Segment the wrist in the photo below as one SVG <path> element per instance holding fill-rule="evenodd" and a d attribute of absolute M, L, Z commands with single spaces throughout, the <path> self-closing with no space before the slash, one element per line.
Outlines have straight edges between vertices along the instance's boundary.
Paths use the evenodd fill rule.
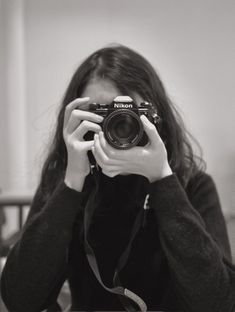
<path fill-rule="evenodd" d="M 150 183 L 153 183 L 166 177 L 173 174 L 173 173 L 168 163 L 167 164 L 163 169 L 161 173 L 156 176 L 153 176 L 149 178 Z"/>
<path fill-rule="evenodd" d="M 70 188 L 75 190 L 79 192 L 81 192 L 83 188 L 86 176 L 87 175 L 81 175 L 77 174 L 79 175 L 66 175 L 64 181 L 65 184 Z"/>

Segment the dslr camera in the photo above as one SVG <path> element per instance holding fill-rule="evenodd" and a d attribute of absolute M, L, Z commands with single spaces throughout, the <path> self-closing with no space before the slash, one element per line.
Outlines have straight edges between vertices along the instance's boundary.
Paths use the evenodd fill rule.
<path fill-rule="evenodd" d="M 102 116 L 104 119 L 101 125 L 105 137 L 108 143 L 113 147 L 117 149 L 129 149 L 137 145 L 142 146 L 146 145 L 148 141 L 147 135 L 144 131 L 142 123 L 140 119 L 140 115 L 145 115 L 154 125 L 159 125 L 161 120 L 157 113 L 156 109 L 151 103 L 147 102 L 141 102 L 139 107 L 130 96 L 117 96 L 112 103 L 108 104 L 101 104 L 93 103 L 89 105 L 89 111 Z"/>

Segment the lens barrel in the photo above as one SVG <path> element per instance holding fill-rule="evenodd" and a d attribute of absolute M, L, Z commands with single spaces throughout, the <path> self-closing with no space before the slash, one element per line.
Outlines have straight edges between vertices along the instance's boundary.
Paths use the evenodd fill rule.
<path fill-rule="evenodd" d="M 108 115 L 104 121 L 103 128 L 104 134 L 106 139 L 110 145 L 117 149 L 129 149 L 137 145 L 140 141 L 143 135 L 143 126 L 141 121 L 137 113 L 132 110 L 126 109 L 119 109 L 112 112 Z"/>

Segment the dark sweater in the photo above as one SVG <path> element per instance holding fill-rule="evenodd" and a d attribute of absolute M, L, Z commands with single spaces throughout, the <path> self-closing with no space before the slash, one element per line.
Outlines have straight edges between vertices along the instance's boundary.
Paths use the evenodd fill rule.
<path fill-rule="evenodd" d="M 203 172 L 191 179 L 185 191 L 174 174 L 149 185 L 139 176 L 109 178 L 102 177 L 102 195 L 97 203 L 90 231 L 90 240 L 96 255 L 103 281 L 111 288 L 113 275 L 119 257 L 128 242 L 132 225 L 139 210 L 143 208 L 145 196 L 149 193 L 149 208 L 145 225 L 140 229 L 133 243 L 130 256 L 126 265 L 119 275 L 124 286 L 138 294 L 146 303 L 149 310 L 200 312 L 232 312 L 235 308 L 235 268 L 231 263 L 231 256 L 225 224 L 215 186 L 211 178 Z M 47 308 L 54 303 L 65 279 L 69 280 L 72 299 L 72 311 L 105 310 L 124 310 L 118 298 L 101 287 L 90 268 L 85 255 L 83 244 L 82 225 L 84 206 L 87 197 L 85 192 L 80 193 L 67 187 L 63 182 L 55 190 L 51 197 L 44 203 L 40 194 L 36 194 L 21 238 L 11 251 L 3 272 L 1 282 L 1 291 L 3 299 L 10 312 L 37 312 Z"/>

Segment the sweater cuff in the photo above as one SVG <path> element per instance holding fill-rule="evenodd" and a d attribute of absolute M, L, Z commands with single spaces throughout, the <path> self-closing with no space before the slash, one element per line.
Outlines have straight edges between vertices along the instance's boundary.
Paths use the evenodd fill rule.
<path fill-rule="evenodd" d="M 176 175 L 176 174 L 173 173 L 163 178 L 152 183 L 150 183 L 150 189 L 149 189 L 151 194 L 153 194 L 157 191 L 155 190 L 163 191 L 167 190 L 170 187 L 175 187 L 176 184 L 180 184 L 180 183 Z"/>
<path fill-rule="evenodd" d="M 181 207 L 190 204 L 186 193 L 175 174 L 172 174 L 162 179 L 150 184 L 149 193 L 150 197 L 149 198 L 149 203 L 150 207 L 154 210 L 158 218 L 171 217 L 172 219 L 172 214 L 176 214 Z"/>

